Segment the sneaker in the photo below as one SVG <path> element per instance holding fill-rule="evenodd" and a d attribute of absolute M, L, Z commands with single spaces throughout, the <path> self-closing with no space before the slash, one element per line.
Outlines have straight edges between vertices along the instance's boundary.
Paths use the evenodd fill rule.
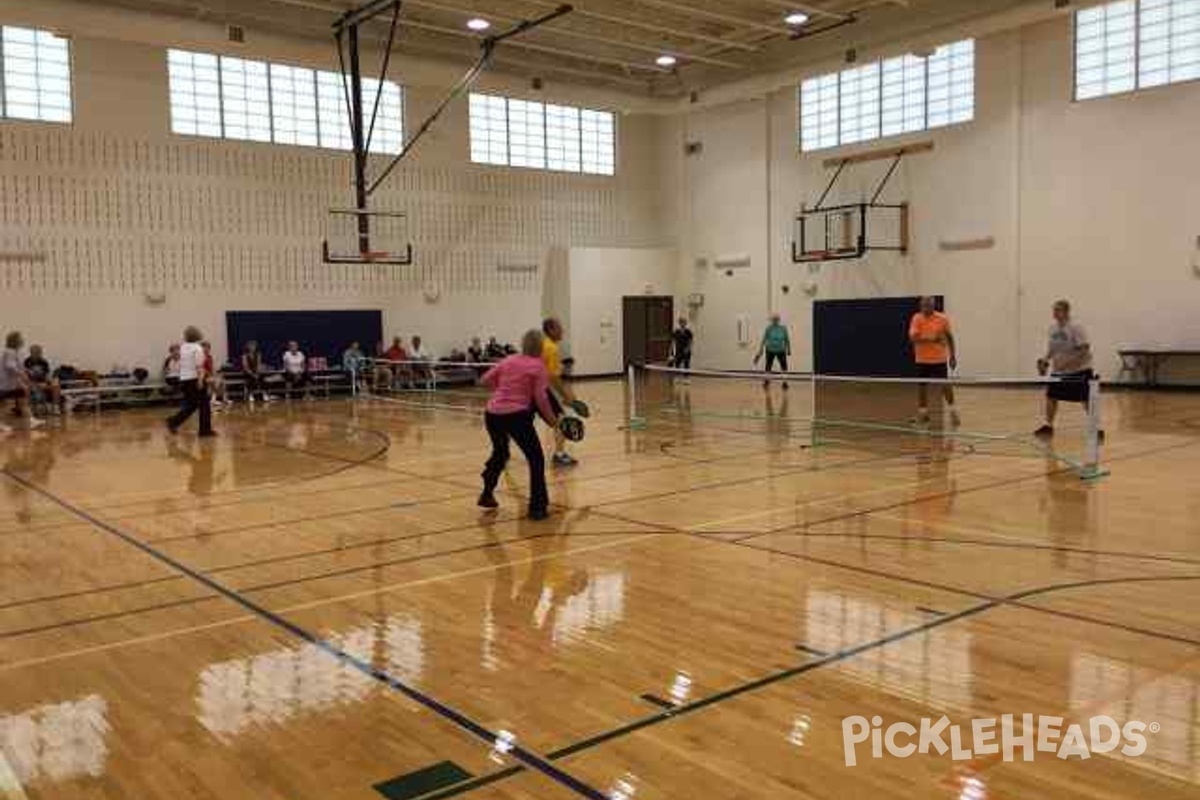
<path fill-rule="evenodd" d="M 169 432 L 173 435 L 178 433 L 178 428 L 174 425 L 168 420 L 165 424 Z"/>
<path fill-rule="evenodd" d="M 12 433 L 12 428 L 6 424 L 0 422 L 0 435 L 7 435 Z"/>
<path fill-rule="evenodd" d="M 563 468 L 572 467 L 578 464 L 578 461 L 569 454 L 564 452 L 565 453 L 556 453 L 553 457 L 553 464 L 557 467 Z"/>
<path fill-rule="evenodd" d="M 956 409 L 950 409 L 950 418 L 951 426 L 955 428 L 961 427 L 961 418 L 959 414 Z"/>
<path fill-rule="evenodd" d="M 213 438 L 218 436 L 217 432 L 209 430 L 211 431 L 207 431 L 201 432 L 198 435 L 199 438 Z"/>
<path fill-rule="evenodd" d="M 548 510 L 544 508 L 531 508 L 528 513 L 528 519 L 532 521 L 541 521 L 547 519 L 550 515 Z"/>
<path fill-rule="evenodd" d="M 765 389 L 769 389 L 770 387 L 770 381 L 768 380 L 764 380 L 763 383 L 763 388 Z"/>
<path fill-rule="evenodd" d="M 782 384 L 782 388 L 785 392 L 789 389 L 789 385 L 787 382 L 783 382 Z"/>
<path fill-rule="evenodd" d="M 495 498 L 492 492 L 485 491 L 480 496 L 477 503 L 479 507 L 487 509 L 495 509 L 499 507 L 499 503 Z"/>
<path fill-rule="evenodd" d="M 921 409 L 912 420 L 913 424 L 920 425 L 928 425 L 931 420 L 929 412 L 925 409 Z"/>
<path fill-rule="evenodd" d="M 1054 434 L 1054 430 L 1053 426 L 1046 424 L 1036 430 L 1033 435 L 1040 438 L 1051 438 Z"/>
<path fill-rule="evenodd" d="M 31 429 L 39 428 L 46 424 L 45 420 L 39 418 L 33 417 L 28 418 L 28 424 Z"/>

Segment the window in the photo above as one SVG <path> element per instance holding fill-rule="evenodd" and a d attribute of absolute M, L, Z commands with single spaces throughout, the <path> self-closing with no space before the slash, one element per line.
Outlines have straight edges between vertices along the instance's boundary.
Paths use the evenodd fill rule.
<path fill-rule="evenodd" d="M 545 169 L 546 165 L 545 128 L 545 114 L 544 105 L 540 103 L 515 100 L 508 100 L 509 148 L 509 161 L 512 166 Z"/>
<path fill-rule="evenodd" d="M 348 150 L 352 149 L 345 83 L 341 74 L 279 64 L 170 49 L 168 54 L 172 131 L 179 134 Z M 403 145 L 403 93 L 399 84 L 383 81 L 370 152 L 399 153 Z M 368 125 L 381 83 L 378 79 L 363 78 L 364 111 Z"/>
<path fill-rule="evenodd" d="M 582 171 L 587 174 L 606 175 L 615 175 L 615 138 L 614 115 L 607 112 L 581 110 L 580 120 L 581 124 L 581 151 Z"/>
<path fill-rule="evenodd" d="M 316 73 L 310 69 L 273 64 L 270 68 L 270 88 L 273 141 L 282 144 L 306 146 L 323 146 L 341 149 L 352 149 L 348 136 L 343 146 L 340 142 L 327 145 L 318 135 L 318 95 L 315 90 Z M 338 110 L 342 112 L 341 123 L 348 129 L 348 119 L 345 115 L 344 102 Z"/>
<path fill-rule="evenodd" d="M 220 62 L 221 70 L 222 109 L 224 126 L 228 138 L 265 142 L 272 141 L 272 120 L 270 108 L 270 82 L 266 63 L 224 57 Z"/>
<path fill-rule="evenodd" d="M 473 93 L 469 96 L 471 155 L 473 163 L 489 164 L 611 176 L 615 174 L 615 118 L 612 113 Z"/>
<path fill-rule="evenodd" d="M 216 56 L 178 51 L 170 51 L 168 61 L 172 116 L 172 131 L 179 134 L 220 137 L 222 133 L 219 62 Z"/>
<path fill-rule="evenodd" d="M 566 172 L 581 172 L 581 149 L 579 145 L 581 134 L 579 109 L 567 106 L 546 105 L 547 169 Z"/>
<path fill-rule="evenodd" d="M 1200 0 L 1123 0 L 1078 11 L 1075 17 L 1075 99 L 1082 100 L 1186 81 L 1200 79 Z"/>
<path fill-rule="evenodd" d="M 2 65 L 0 72 L 0 117 L 16 119 L 68 123 L 72 121 L 72 107 L 69 42 L 47 31 L 16 27 L 4 26 L 0 31 L 0 58 Z"/>
<path fill-rule="evenodd" d="M 928 58 L 908 55 L 867 64 L 803 81 L 799 92 L 801 149 L 810 151 L 967 122 L 974 118 L 975 90 L 975 45 L 972 39 L 940 47 Z"/>

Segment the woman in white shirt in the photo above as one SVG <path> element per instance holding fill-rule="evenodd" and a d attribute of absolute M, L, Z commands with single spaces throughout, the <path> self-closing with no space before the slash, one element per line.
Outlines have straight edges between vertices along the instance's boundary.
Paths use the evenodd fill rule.
<path fill-rule="evenodd" d="M 190 326 L 184 330 L 184 343 L 180 346 L 179 357 L 179 369 L 180 387 L 183 393 L 183 402 L 178 413 L 168 419 L 166 423 L 169 431 L 173 434 L 177 433 L 180 426 L 195 413 L 199 411 L 199 437 L 211 437 L 216 435 L 211 426 L 211 408 L 207 388 L 208 376 L 205 367 L 206 357 L 201 343 L 203 336 L 197 327 Z"/>
<path fill-rule="evenodd" d="M 309 381 L 306 355 L 300 350 L 297 341 L 289 341 L 287 350 L 282 357 L 284 377 L 287 388 L 287 397 L 291 397 L 296 389 L 304 389 L 305 399 L 311 399 L 307 389 Z"/>

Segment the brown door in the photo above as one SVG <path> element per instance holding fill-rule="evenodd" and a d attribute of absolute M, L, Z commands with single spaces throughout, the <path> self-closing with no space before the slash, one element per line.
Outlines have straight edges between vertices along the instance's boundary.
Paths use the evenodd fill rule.
<path fill-rule="evenodd" d="M 623 297 L 623 336 L 625 365 L 668 362 L 673 326 L 673 298 L 668 296 Z"/>

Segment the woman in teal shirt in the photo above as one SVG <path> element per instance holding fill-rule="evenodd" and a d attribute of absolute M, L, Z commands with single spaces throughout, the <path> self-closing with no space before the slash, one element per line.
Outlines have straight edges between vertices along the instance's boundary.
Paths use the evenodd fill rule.
<path fill-rule="evenodd" d="M 765 330 L 757 353 L 754 360 L 755 366 L 759 363 L 765 352 L 766 356 L 765 372 L 769 373 L 773 371 L 774 364 L 778 362 L 781 372 L 787 373 L 788 369 L 788 358 L 791 354 L 791 346 L 788 328 L 782 324 L 780 315 L 776 313 L 771 315 L 769 324 Z M 764 380 L 764 388 L 769 388 L 770 380 Z M 782 388 L 787 389 L 789 385 L 784 380 Z"/>

